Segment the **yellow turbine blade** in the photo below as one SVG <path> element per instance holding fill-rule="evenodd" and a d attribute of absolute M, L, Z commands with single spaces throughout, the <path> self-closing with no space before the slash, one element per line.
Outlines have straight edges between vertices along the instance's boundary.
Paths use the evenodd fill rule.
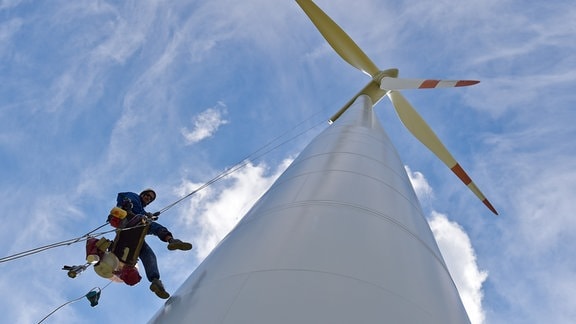
<path fill-rule="evenodd" d="M 309 0 L 295 0 L 308 16 L 323 36 L 335 51 L 347 62 L 358 69 L 368 74 L 373 78 L 378 75 L 379 69 L 351 38 L 326 14 L 314 3 Z"/>
<path fill-rule="evenodd" d="M 460 179 L 494 214 L 498 214 L 496 210 L 479 189 L 476 185 L 453 157 L 430 127 L 406 99 L 398 91 L 390 91 L 388 94 L 399 117 L 403 123 L 412 134 L 438 157 L 447 166 L 457 175 Z"/>

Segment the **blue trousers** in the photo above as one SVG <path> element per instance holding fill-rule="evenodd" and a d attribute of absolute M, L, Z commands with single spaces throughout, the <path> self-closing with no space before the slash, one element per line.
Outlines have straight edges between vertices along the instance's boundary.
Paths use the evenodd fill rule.
<path fill-rule="evenodd" d="M 160 275 L 157 263 L 157 259 L 151 247 L 144 241 L 140 250 L 139 257 L 144 267 L 147 279 L 151 282 L 155 279 L 159 279 Z M 165 242 L 168 235 L 173 236 L 164 226 L 155 222 L 151 222 L 147 235 L 154 235 L 158 237 Z"/>

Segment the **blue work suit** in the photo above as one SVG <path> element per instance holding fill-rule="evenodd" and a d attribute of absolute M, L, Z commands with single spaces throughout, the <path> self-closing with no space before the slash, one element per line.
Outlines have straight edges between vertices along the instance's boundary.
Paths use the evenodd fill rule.
<path fill-rule="evenodd" d="M 139 258 L 143 264 L 146 274 L 147 279 L 151 282 L 155 279 L 159 279 L 160 275 L 157 263 L 157 259 L 151 247 L 144 241 L 139 254 Z M 132 192 L 123 192 L 118 194 L 117 199 L 117 206 L 121 208 L 126 198 L 130 199 L 132 206 L 132 212 L 137 215 L 147 215 L 141 200 L 139 194 Z M 165 241 L 167 236 L 173 236 L 167 229 L 167 228 L 156 222 L 151 222 L 148 230 L 147 235 L 154 235 L 160 238 L 160 240 Z"/>

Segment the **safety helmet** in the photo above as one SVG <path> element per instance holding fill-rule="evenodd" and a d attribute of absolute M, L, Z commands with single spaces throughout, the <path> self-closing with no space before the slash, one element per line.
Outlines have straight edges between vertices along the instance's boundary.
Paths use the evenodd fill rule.
<path fill-rule="evenodd" d="M 150 193 L 154 196 L 153 197 L 150 202 L 154 201 L 156 198 L 156 194 L 154 190 L 150 188 L 148 188 L 144 190 L 140 193 L 140 196 L 144 195 L 146 193 Z"/>

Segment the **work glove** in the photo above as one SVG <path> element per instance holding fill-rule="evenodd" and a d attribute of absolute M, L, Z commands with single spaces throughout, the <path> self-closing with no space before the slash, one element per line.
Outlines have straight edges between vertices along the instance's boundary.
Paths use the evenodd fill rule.
<path fill-rule="evenodd" d="M 160 214 L 160 212 L 157 212 L 153 213 L 147 212 L 146 215 L 150 220 L 155 221 L 157 220 Z"/>

